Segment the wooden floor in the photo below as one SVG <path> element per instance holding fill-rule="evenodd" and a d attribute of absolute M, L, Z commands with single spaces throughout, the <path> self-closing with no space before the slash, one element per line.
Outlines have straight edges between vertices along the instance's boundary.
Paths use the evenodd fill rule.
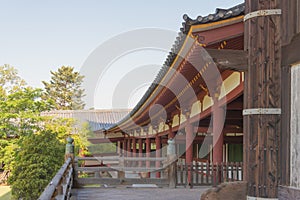
<path fill-rule="evenodd" d="M 72 189 L 72 200 L 88 200 L 92 199 L 95 200 L 99 199 L 116 200 L 142 200 L 146 199 L 153 200 L 193 200 L 199 200 L 202 193 L 210 187 L 201 187 L 192 189 L 182 188 L 171 189 L 165 188 L 133 188 L 120 187 L 116 188 L 92 188 Z"/>

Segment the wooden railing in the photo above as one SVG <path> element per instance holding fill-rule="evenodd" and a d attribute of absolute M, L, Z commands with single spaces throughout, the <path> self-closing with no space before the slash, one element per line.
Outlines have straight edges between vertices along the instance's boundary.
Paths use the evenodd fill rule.
<path fill-rule="evenodd" d="M 223 182 L 242 181 L 243 179 L 243 163 L 239 162 L 229 162 L 217 164 L 213 164 L 209 162 L 195 162 L 189 165 L 183 162 L 177 162 L 177 178 L 176 182 L 178 186 L 185 186 L 189 185 L 191 187 L 195 186 L 210 185 L 214 186 L 218 185 Z M 188 183 L 188 171 L 191 171 L 191 178 L 190 183 Z"/>
<path fill-rule="evenodd" d="M 169 177 L 174 177 L 174 174 L 168 176 L 169 170 L 173 164 L 170 165 L 170 162 L 167 162 L 166 158 L 154 158 L 144 157 L 140 158 L 128 157 L 77 157 L 73 160 L 73 156 L 68 154 L 65 162 L 57 173 L 44 190 L 42 194 L 40 195 L 39 200 L 49 200 L 56 199 L 54 200 L 62 199 L 60 200 L 70 199 L 72 187 L 78 187 L 91 184 L 106 184 L 110 185 L 117 184 L 136 184 L 140 183 L 147 184 L 170 185 L 175 185 Z M 131 178 L 125 177 L 125 172 L 129 171 L 133 171 L 137 173 L 152 173 L 161 172 L 161 178 L 145 178 L 141 176 L 137 178 Z M 93 166 L 91 167 L 78 165 L 84 161 L 96 161 L 100 163 L 116 161 L 116 166 Z M 99 173 L 107 173 L 109 172 L 115 172 L 115 177 L 101 177 Z M 139 164 L 139 162 L 150 162 L 150 167 L 135 166 L 135 164 Z M 157 168 L 157 162 L 161 162 L 161 167 Z M 86 178 L 82 176 L 86 174 Z"/>
<path fill-rule="evenodd" d="M 105 184 L 109 185 L 120 184 L 130 184 L 147 183 L 163 185 L 169 185 L 168 179 L 166 173 L 168 167 L 166 162 L 167 158 L 139 157 L 115 157 L 79 157 L 75 158 L 74 164 L 75 168 L 75 184 L 78 186 L 89 184 Z M 90 166 L 80 166 L 80 162 L 84 162 L 89 161 L 98 162 L 99 165 L 108 162 L 115 162 L 115 165 L 105 164 L 107 165 L 88 167 Z M 161 178 L 146 178 L 143 174 L 152 173 L 156 173 L 160 171 Z M 126 177 L 124 173 L 131 172 L 139 175 L 139 177 Z M 160 168 L 155 164 L 158 162 L 160 163 Z M 148 168 L 144 163 L 149 162 Z"/>
<path fill-rule="evenodd" d="M 61 168 L 51 181 L 44 190 L 40 197 L 39 196 L 39 200 L 53 200 L 51 199 L 60 200 L 70 199 L 70 196 L 73 183 L 73 174 L 72 159 L 73 158 L 69 157 L 62 166 Z"/>
<path fill-rule="evenodd" d="M 0 184 L 5 183 L 7 182 L 10 172 L 11 171 L 5 170 L 4 170 L 2 174 L 0 176 Z"/>
<path fill-rule="evenodd" d="M 110 185 L 117 184 L 137 184 L 141 183 L 146 184 L 168 185 L 169 187 L 174 188 L 181 185 L 185 186 L 189 185 L 191 187 L 199 185 L 211 185 L 215 186 L 223 182 L 234 181 L 238 181 L 243 179 L 243 168 L 242 163 L 226 163 L 214 164 L 207 162 L 193 162 L 193 164 L 187 164 L 177 159 L 176 155 L 168 155 L 168 157 L 162 157 L 158 158 L 154 157 L 121 157 L 117 156 L 103 157 L 78 157 L 74 158 L 74 145 L 72 144 L 73 140 L 69 138 L 66 147 L 65 162 L 61 168 L 44 190 L 38 200 L 46 200 L 59 199 L 63 200 L 70 199 L 72 187 L 78 187 L 90 184 L 106 184 Z M 131 172 L 139 175 L 139 177 L 126 177 L 126 173 Z M 86 166 L 86 161 L 95 162 L 93 166 Z M 106 176 L 102 175 L 106 172 Z M 189 176 L 191 180 L 187 180 Z"/>

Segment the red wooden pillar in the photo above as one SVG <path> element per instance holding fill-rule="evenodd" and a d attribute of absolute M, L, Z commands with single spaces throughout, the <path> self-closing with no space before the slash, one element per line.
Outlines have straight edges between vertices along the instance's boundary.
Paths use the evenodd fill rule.
<path fill-rule="evenodd" d="M 135 159 L 137 150 L 136 147 L 136 138 L 133 138 L 132 141 L 132 157 L 134 157 Z M 136 166 L 136 161 L 134 161 L 132 165 L 132 166 Z"/>
<path fill-rule="evenodd" d="M 131 139 L 128 138 L 127 141 L 127 157 L 131 157 Z M 127 161 L 127 166 L 130 167 L 132 163 L 131 161 Z"/>
<path fill-rule="evenodd" d="M 193 127 L 191 123 L 190 122 L 189 113 L 187 113 L 186 116 L 187 118 L 185 130 L 186 134 L 186 163 L 188 167 L 188 177 L 187 184 L 190 185 L 191 185 L 192 178 L 191 167 L 193 159 L 193 138 L 194 140 L 193 133 Z"/>
<path fill-rule="evenodd" d="M 168 134 L 168 139 L 173 139 L 175 136 L 174 132 L 172 130 L 172 121 L 169 121 L 168 126 L 169 127 Z"/>
<path fill-rule="evenodd" d="M 127 141 L 127 157 L 131 157 L 131 139 L 128 138 Z"/>
<path fill-rule="evenodd" d="M 223 144 L 224 140 L 223 131 L 225 114 L 224 109 L 216 104 L 215 103 L 213 110 L 213 162 L 214 164 L 223 162 Z"/>
<path fill-rule="evenodd" d="M 118 154 L 121 155 L 122 155 L 122 151 L 123 147 L 122 146 L 122 142 L 120 141 L 118 141 Z"/>
<path fill-rule="evenodd" d="M 139 158 L 142 158 L 143 156 L 143 142 L 141 138 L 139 139 L 138 139 L 139 153 Z M 142 161 L 139 161 L 139 167 L 142 167 Z"/>
<path fill-rule="evenodd" d="M 156 147 L 156 158 L 160 158 L 161 156 L 161 137 L 157 134 L 155 139 Z M 160 161 L 156 161 L 156 169 L 158 169 L 162 166 L 160 166 Z M 160 178 L 161 177 L 161 173 L 160 172 L 156 172 L 156 178 Z"/>
<path fill-rule="evenodd" d="M 147 136 L 145 143 L 146 143 L 146 157 L 149 158 L 150 158 L 151 149 L 151 145 L 150 138 Z M 150 168 L 150 161 L 146 161 L 146 168 Z M 151 177 L 150 176 L 150 172 L 148 173 L 147 174 L 147 178 Z"/>
<path fill-rule="evenodd" d="M 127 141 L 125 138 L 123 141 L 123 146 L 122 144 L 123 148 L 123 157 L 126 157 L 127 155 Z"/>
<path fill-rule="evenodd" d="M 213 158 L 212 156 L 213 164 L 218 168 L 223 161 L 223 148 L 224 138 L 223 131 L 225 116 L 225 112 L 224 108 L 219 106 L 218 103 L 219 103 L 217 99 L 214 101 L 213 110 Z M 214 185 L 216 186 L 216 185 L 221 183 L 221 171 L 216 168 L 213 172 Z M 216 172 L 218 171 L 219 173 Z"/>
<path fill-rule="evenodd" d="M 132 141 L 132 157 L 136 157 L 136 151 L 137 153 L 136 144 L 136 138 L 133 138 Z"/>

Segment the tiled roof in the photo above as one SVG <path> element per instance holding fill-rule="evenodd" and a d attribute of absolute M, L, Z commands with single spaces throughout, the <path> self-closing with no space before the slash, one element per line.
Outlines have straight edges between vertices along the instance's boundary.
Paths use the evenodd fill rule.
<path fill-rule="evenodd" d="M 199 15 L 196 19 L 192 19 L 186 14 L 183 15 L 184 22 L 182 23 L 182 27 L 176 38 L 175 42 L 172 47 L 170 52 L 155 79 L 148 89 L 144 95 L 138 103 L 128 115 L 112 127 L 113 128 L 121 124 L 133 116 L 146 101 L 150 96 L 154 90 L 159 84 L 162 79 L 166 74 L 168 70 L 174 61 L 183 44 L 192 25 L 203 24 L 219 21 L 231 18 L 238 16 L 243 15 L 245 11 L 245 3 L 243 3 L 228 9 L 217 8 L 215 14 L 210 14 L 204 17 L 200 16 Z"/>
<path fill-rule="evenodd" d="M 225 9 L 217 8 L 214 14 L 210 14 L 207 16 L 201 17 L 203 16 L 199 16 L 195 19 L 191 19 L 187 14 L 183 15 L 183 18 L 185 22 L 182 23 L 183 27 L 181 31 L 187 34 L 187 33 L 192 25 L 204 24 L 214 22 L 231 18 L 241 15 L 243 15 L 245 11 L 245 4 L 243 3 L 228 9 Z"/>
<path fill-rule="evenodd" d="M 109 110 L 105 109 L 106 110 L 57 110 L 53 111 L 45 112 L 42 113 L 43 116 L 53 116 L 65 118 L 72 118 L 77 119 L 81 121 L 85 121 L 89 122 L 90 125 L 92 130 L 94 131 L 102 129 L 106 129 L 110 127 L 119 121 L 127 115 L 130 111 L 129 109 L 113 109 Z"/>

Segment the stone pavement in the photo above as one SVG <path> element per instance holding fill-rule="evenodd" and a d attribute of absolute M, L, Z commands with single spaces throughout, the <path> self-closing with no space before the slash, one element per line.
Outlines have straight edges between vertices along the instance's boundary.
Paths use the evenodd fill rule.
<path fill-rule="evenodd" d="M 72 189 L 73 198 L 71 199 L 78 200 L 95 200 L 99 199 L 106 200 L 161 200 L 199 200 L 202 193 L 210 187 L 197 187 L 192 189 L 184 188 L 168 189 L 170 188 L 132 188 L 118 187 L 116 188 L 92 188 Z"/>

